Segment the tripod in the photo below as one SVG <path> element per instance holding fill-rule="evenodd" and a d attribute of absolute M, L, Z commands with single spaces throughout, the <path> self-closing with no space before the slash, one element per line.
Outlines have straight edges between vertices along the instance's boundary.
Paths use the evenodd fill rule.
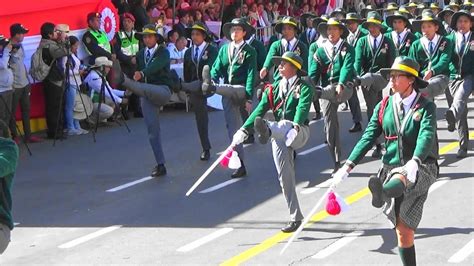
<path fill-rule="evenodd" d="M 105 75 L 101 75 L 103 74 L 99 72 L 98 73 L 101 78 L 102 82 L 99 94 L 99 101 L 98 105 L 97 110 L 95 125 L 95 131 L 96 133 L 98 129 L 100 112 L 102 104 L 105 103 L 105 90 L 107 89 L 108 94 L 112 100 L 114 104 L 116 110 L 121 110 L 121 106 L 116 101 L 109 86 L 106 86 L 107 81 L 106 80 Z M 118 118 L 118 113 L 114 111 L 114 119 L 120 127 L 122 124 L 118 121 L 117 116 Z M 129 133 L 131 132 L 131 131 L 122 115 L 122 121 L 126 128 Z M 96 70 L 91 70 L 94 71 Z"/>
<path fill-rule="evenodd" d="M 32 156 L 32 153 L 27 143 L 26 137 L 22 134 L 17 124 L 16 123 L 15 118 L 10 108 L 6 108 L 8 113 L 9 118 L 8 121 L 13 120 L 14 120 L 18 133 L 23 141 L 24 144 L 30 156 Z M 0 98 L 5 107 L 9 107 L 2 95 L 0 95 Z M 5 123 L 7 127 L 7 131 L 8 129 L 8 125 L 9 124 Z"/>

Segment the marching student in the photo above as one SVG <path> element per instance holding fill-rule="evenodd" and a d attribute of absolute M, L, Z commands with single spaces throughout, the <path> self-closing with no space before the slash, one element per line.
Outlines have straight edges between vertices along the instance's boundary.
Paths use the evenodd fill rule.
<path fill-rule="evenodd" d="M 322 99 L 321 103 L 324 116 L 326 139 L 331 156 L 334 162 L 334 173 L 339 169 L 341 160 L 341 144 L 339 132 L 339 125 L 337 113 L 339 104 L 345 102 L 351 97 L 353 92 L 354 65 L 354 48 L 344 40 L 348 35 L 348 31 L 344 24 L 335 18 L 331 18 L 327 22 L 319 23 L 318 30 L 327 40 L 322 46 L 318 47 L 314 56 L 315 59 L 310 66 L 308 74 L 311 80 L 313 86 L 321 84 L 321 87 L 317 87 L 315 94 L 315 99 Z"/>
<path fill-rule="evenodd" d="M 448 131 L 454 131 L 457 125 L 459 136 L 459 149 L 457 153 L 457 158 L 463 158 L 467 156 L 469 140 L 469 135 L 467 119 L 467 101 L 473 90 L 474 68 L 474 35 L 472 30 L 473 26 L 473 18 L 471 14 L 464 10 L 455 13 L 452 18 L 451 27 L 457 30 L 449 36 L 453 44 L 454 50 L 450 65 L 450 76 L 449 89 L 446 94 L 450 108 L 446 112 L 446 119 L 448 123 Z"/>
<path fill-rule="evenodd" d="M 300 56 L 303 60 L 303 68 L 306 72 L 308 65 L 308 46 L 299 40 L 298 41 L 297 35 L 300 31 L 298 22 L 294 18 L 290 17 L 283 17 L 275 26 L 275 31 L 282 34 L 283 38 L 276 41 L 271 45 L 268 53 L 263 67 L 260 71 L 260 78 L 263 79 L 266 77 L 269 71 L 274 65 L 272 59 L 275 56 L 281 56 L 285 52 L 290 51 L 294 52 Z M 278 71 L 274 71 L 274 75 L 273 77 L 274 81 L 280 80 L 280 75 Z"/>
<path fill-rule="evenodd" d="M 447 34 L 451 34 L 453 32 L 453 28 L 451 28 L 451 23 L 452 17 L 455 12 L 451 7 L 447 6 L 441 12 L 437 14 L 437 18 L 441 20 Z"/>
<path fill-rule="evenodd" d="M 192 46 L 186 50 L 184 57 L 184 81 L 182 84 L 182 90 L 189 94 L 189 98 L 194 110 L 197 128 L 202 148 L 202 152 L 200 156 L 200 160 L 207 161 L 210 157 L 210 151 L 211 147 L 208 134 L 208 124 L 209 122 L 207 106 L 207 96 L 203 94 L 201 89 L 202 85 L 202 70 L 204 66 L 212 66 L 217 56 L 218 49 L 209 42 L 210 38 L 208 29 L 202 22 L 197 22 L 191 27 L 186 29 L 187 38 L 192 39 Z"/>
<path fill-rule="evenodd" d="M 203 67 L 203 79 L 202 90 L 205 95 L 215 93 L 221 95 L 228 135 L 231 140 L 233 136 L 243 124 L 242 118 L 240 112 L 240 107 L 244 102 L 248 113 L 251 109 L 255 81 L 257 58 L 256 51 L 249 45 L 245 42 L 253 33 L 255 29 L 247 22 L 245 18 L 237 18 L 223 25 L 223 31 L 231 42 L 221 47 L 211 70 L 208 65 Z M 244 158 L 243 145 L 241 144 L 235 148 L 241 160 L 241 167 L 232 173 L 231 178 L 238 178 L 246 176 L 247 172 L 243 160 Z M 223 84 L 218 83 L 220 78 L 224 80 Z"/>
<path fill-rule="evenodd" d="M 282 57 L 278 56 L 273 57 L 274 64 L 278 66 L 278 70 L 282 78 L 264 91 L 262 99 L 240 130 L 234 136 L 234 143 L 241 143 L 246 136 L 249 129 L 255 129 L 258 134 L 258 138 L 261 144 L 266 144 L 270 138 L 272 146 L 273 156 L 276 169 L 278 174 L 278 178 L 290 212 L 290 220 L 286 226 L 280 230 L 287 233 L 296 231 L 301 224 L 303 217 L 299 204 L 297 194 L 295 188 L 295 166 L 293 154 L 295 150 L 303 147 L 308 140 L 310 135 L 308 115 L 313 97 L 313 90 L 301 77 L 305 74 L 302 68 L 303 64 L 303 60 L 300 56 L 293 52 L 285 52 Z M 262 119 L 270 109 L 273 113 L 276 121 L 270 121 Z"/>
<path fill-rule="evenodd" d="M 406 15 L 400 12 L 396 11 L 394 15 L 388 16 L 386 20 L 388 25 L 392 27 L 393 31 L 385 34 L 386 37 L 391 40 L 395 45 L 396 50 L 398 56 L 408 56 L 409 50 L 413 43 L 417 38 L 411 31 L 411 24 L 409 20 Z"/>
<path fill-rule="evenodd" d="M 384 36 L 385 28 L 382 23 L 382 19 L 379 13 L 372 11 L 369 13 L 366 21 L 362 23 L 362 27 L 368 30 L 369 34 L 358 41 L 355 50 L 355 61 L 354 66 L 358 76 L 354 85 L 362 86 L 362 91 L 366 102 L 368 122 L 372 116 L 375 106 L 382 98 L 382 91 L 388 83 L 386 80 L 378 71 L 382 68 L 391 66 L 397 55 L 394 43 L 388 38 Z M 380 158 L 382 154 L 382 140 L 376 141 L 376 147 L 372 155 L 373 158 Z"/>
<path fill-rule="evenodd" d="M 308 47 L 315 41 L 318 39 L 319 35 L 313 25 L 313 20 L 317 17 L 315 14 L 311 13 L 303 13 L 300 18 L 300 22 L 304 30 L 300 34 L 299 40 L 305 44 Z"/>
<path fill-rule="evenodd" d="M 358 164 L 372 147 L 378 137 L 384 134 L 387 153 L 383 154 L 382 165 L 377 176 L 369 179 L 369 188 L 372 194 L 372 205 L 377 208 L 382 208 L 385 204 L 384 213 L 396 231 L 399 252 L 403 265 L 409 266 L 416 265 L 414 235 L 422 217 L 423 207 L 428 195 L 428 189 L 437 179 L 439 172 L 439 168 L 437 163 L 438 153 L 436 142 L 436 104 L 422 96 L 418 89 L 427 86 L 427 82 L 420 78 L 420 68 L 417 62 L 407 56 L 397 57 L 391 68 L 384 68 L 380 70 L 383 76 L 390 77 L 390 86 L 394 94 L 386 98 L 376 106 L 374 113 L 362 137 L 352 151 L 344 166 L 334 175 L 332 187 L 335 187 L 348 177 L 353 168 Z"/>

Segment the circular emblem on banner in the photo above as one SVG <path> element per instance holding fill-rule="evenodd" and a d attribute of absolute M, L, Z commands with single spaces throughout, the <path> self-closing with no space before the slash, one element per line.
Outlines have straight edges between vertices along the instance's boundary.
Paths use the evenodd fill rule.
<path fill-rule="evenodd" d="M 111 1 L 107 0 L 102 0 L 99 5 L 98 4 L 97 10 L 101 15 L 101 24 L 100 29 L 106 33 L 109 40 L 110 42 L 114 37 L 115 33 L 119 30 L 119 19 L 118 14 L 114 11 L 115 9 L 112 4 Z"/>

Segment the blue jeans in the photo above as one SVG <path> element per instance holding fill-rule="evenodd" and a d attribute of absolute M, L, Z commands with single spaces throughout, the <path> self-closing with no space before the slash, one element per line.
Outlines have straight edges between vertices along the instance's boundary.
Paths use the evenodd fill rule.
<path fill-rule="evenodd" d="M 65 117 L 65 127 L 69 130 L 79 129 L 80 128 L 79 121 L 73 118 L 73 114 L 75 101 L 75 96 L 77 92 L 78 94 L 78 90 L 77 86 L 73 85 L 69 85 L 66 89 L 64 117 Z"/>

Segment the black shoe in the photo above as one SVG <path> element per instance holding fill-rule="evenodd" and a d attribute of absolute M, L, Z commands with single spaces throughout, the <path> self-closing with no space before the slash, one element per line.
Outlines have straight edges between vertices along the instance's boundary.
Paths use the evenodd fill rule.
<path fill-rule="evenodd" d="M 245 166 L 244 166 L 242 162 L 242 166 L 238 169 L 232 173 L 231 178 L 240 178 L 246 176 L 247 174 Z"/>
<path fill-rule="evenodd" d="M 167 171 L 164 165 L 165 164 L 160 164 L 156 166 L 152 171 L 151 176 L 153 177 L 157 177 L 162 176 L 167 174 Z"/>
<path fill-rule="evenodd" d="M 285 233 L 289 233 L 294 232 L 301 226 L 302 222 L 300 221 L 290 221 L 285 227 L 281 228 L 281 231 Z"/>
<path fill-rule="evenodd" d="M 216 90 L 216 86 L 212 84 L 212 80 L 211 83 L 204 83 L 203 81 L 202 86 L 202 91 L 203 95 L 210 95 L 214 94 Z"/>
<path fill-rule="evenodd" d="M 445 114 L 446 120 L 447 120 L 448 126 L 447 128 L 449 132 L 453 132 L 455 129 L 455 125 L 456 123 L 454 113 L 453 114 L 452 110 L 447 110 Z"/>
<path fill-rule="evenodd" d="M 332 176 L 341 168 L 341 164 L 340 162 L 336 162 L 334 168 L 334 169 L 331 175 Z"/>
<path fill-rule="evenodd" d="M 312 119 L 313 120 L 319 120 L 323 117 L 322 116 L 320 112 L 316 112 Z"/>
<path fill-rule="evenodd" d="M 373 158 L 380 159 L 382 156 L 382 147 L 379 143 L 379 145 L 376 145 L 376 149 L 374 151 L 371 156 Z"/>
<path fill-rule="evenodd" d="M 135 111 L 134 113 L 134 117 L 137 118 L 143 118 L 143 113 L 140 111 Z"/>
<path fill-rule="evenodd" d="M 457 153 L 456 158 L 463 159 L 461 158 L 466 158 L 468 154 L 467 153 L 467 149 L 459 149 Z"/>
<path fill-rule="evenodd" d="M 203 161 L 208 161 L 210 158 L 210 151 L 208 150 L 203 150 L 200 156 L 200 160 Z"/>
<path fill-rule="evenodd" d="M 377 177 L 371 177 L 369 180 L 368 187 L 372 194 L 372 203 L 373 207 L 377 208 L 381 208 L 384 204 L 382 197 L 383 193 L 383 186 L 381 180 Z"/>
<path fill-rule="evenodd" d="M 353 133 L 362 131 L 362 127 L 360 122 L 356 122 L 358 123 L 354 123 L 352 127 L 349 130 L 350 133 Z"/>
<path fill-rule="evenodd" d="M 265 144 L 267 143 L 270 136 L 270 131 L 264 120 L 261 117 L 257 116 L 254 121 L 254 127 L 255 129 L 258 134 L 259 141 L 261 144 Z"/>
<path fill-rule="evenodd" d="M 254 135 L 252 134 L 250 134 L 247 139 L 242 143 L 245 144 L 253 144 L 255 141 Z"/>
<path fill-rule="evenodd" d="M 297 152 L 295 151 L 293 151 L 293 159 L 295 160 L 297 156 Z"/>

